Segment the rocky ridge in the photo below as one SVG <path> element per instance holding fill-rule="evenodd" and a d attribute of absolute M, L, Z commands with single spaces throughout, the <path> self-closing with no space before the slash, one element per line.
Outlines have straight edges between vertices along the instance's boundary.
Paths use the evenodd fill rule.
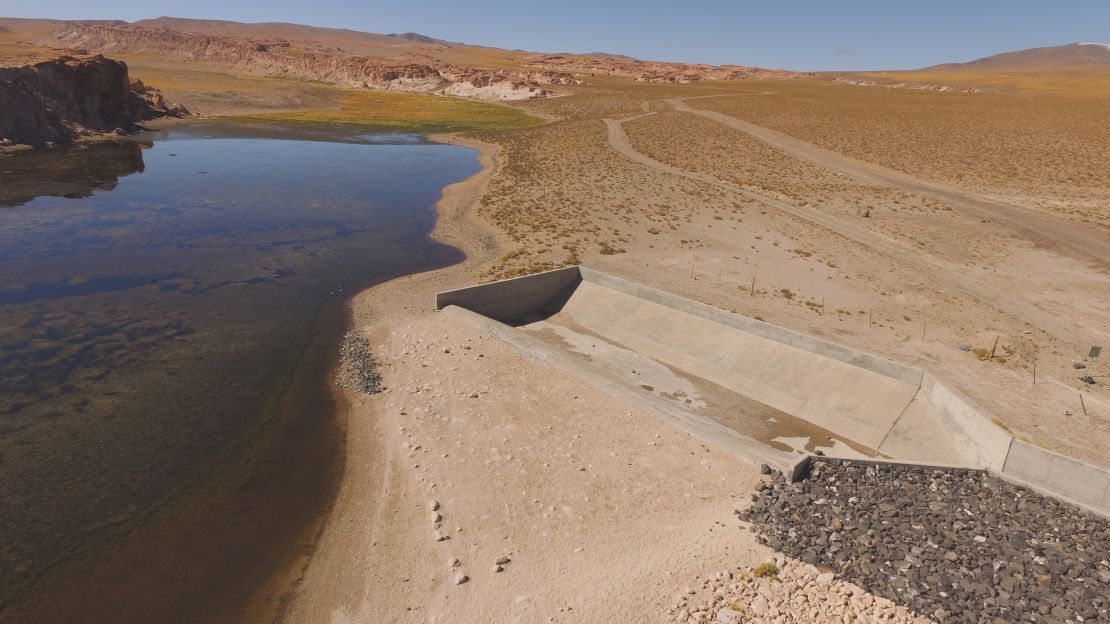
<path fill-rule="evenodd" d="M 59 43 L 103 53 L 141 54 L 170 59 L 237 66 L 265 76 L 325 82 L 345 87 L 455 95 L 486 100 L 516 100 L 552 96 L 544 87 L 559 84 L 576 84 L 576 80 L 568 74 L 555 71 L 537 71 L 489 70 L 444 63 L 423 55 L 415 59 L 410 55 L 393 58 L 374 58 L 347 53 L 340 49 L 311 42 L 280 39 L 263 40 L 246 37 L 204 34 L 167 28 L 71 23 L 53 34 Z"/>
<path fill-rule="evenodd" d="M 135 129 L 140 122 L 160 117 L 188 115 L 188 111 L 181 107 L 167 104 L 159 93 L 138 81 L 130 82 L 126 63 L 98 55 L 94 56 L 64 54 L 56 58 L 16 67 L 0 67 L 0 147 L 19 144 L 35 146 L 68 142 L 78 137 L 113 132 L 123 132 Z"/>
<path fill-rule="evenodd" d="M 707 80 L 731 81 L 794 78 L 814 75 L 811 74 L 736 65 L 689 64 L 638 60 L 630 57 L 550 54 L 537 54 L 525 60 L 525 66 L 551 71 L 560 71 L 578 74 L 597 74 L 630 77 L 637 81 L 648 82 L 663 82 L 689 84 Z"/>
<path fill-rule="evenodd" d="M 901 89 L 922 90 L 940 92 L 973 93 L 977 93 L 982 90 L 976 88 L 960 87 L 950 85 L 919 83 L 893 82 L 888 83 L 874 80 L 841 77 L 831 78 L 832 81 L 856 86 L 873 87 L 882 87 L 896 89 Z"/>

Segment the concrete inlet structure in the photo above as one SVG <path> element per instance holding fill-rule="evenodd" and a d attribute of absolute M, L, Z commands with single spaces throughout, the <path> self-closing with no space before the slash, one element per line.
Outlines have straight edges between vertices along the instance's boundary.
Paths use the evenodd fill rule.
<path fill-rule="evenodd" d="M 768 463 L 797 478 L 818 449 L 827 456 L 985 470 L 1110 516 L 1110 472 L 1020 441 L 994 424 L 976 405 L 927 371 L 879 357 L 581 267 L 566 268 L 437 294 L 436 308 L 468 318 L 531 355 L 557 365 L 605 391 L 635 403 L 668 422 L 754 463 Z"/>

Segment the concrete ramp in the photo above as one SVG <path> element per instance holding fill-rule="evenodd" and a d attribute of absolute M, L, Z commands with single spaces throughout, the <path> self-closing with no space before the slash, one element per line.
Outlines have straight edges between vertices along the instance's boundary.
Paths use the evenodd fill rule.
<path fill-rule="evenodd" d="M 904 458 L 946 463 L 963 462 L 963 457 L 948 442 L 938 421 L 927 404 L 913 401 L 919 385 L 899 379 L 689 314 L 661 304 L 645 300 L 589 282 L 579 283 L 561 310 L 540 323 L 583 329 L 595 336 L 634 351 L 689 376 L 697 378 L 827 429 L 845 439 L 887 456 L 889 448 L 897 448 Z M 905 415 L 910 426 L 895 427 Z M 926 445 L 924 441 L 941 442 Z"/>
<path fill-rule="evenodd" d="M 769 463 L 795 474 L 804 469 L 805 459 L 820 451 L 827 456 L 985 469 L 1104 513 L 1110 510 L 1110 473 L 1017 440 L 991 422 L 976 405 L 926 371 L 581 267 L 568 268 L 437 294 L 437 309 L 451 308 L 478 322 L 483 322 L 508 341 L 574 373 L 587 382 L 639 404 L 670 423 L 754 463 Z"/>

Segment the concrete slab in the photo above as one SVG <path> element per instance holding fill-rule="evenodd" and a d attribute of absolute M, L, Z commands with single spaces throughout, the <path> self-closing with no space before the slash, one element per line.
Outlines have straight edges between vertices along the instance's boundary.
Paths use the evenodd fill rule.
<path fill-rule="evenodd" d="M 808 421 L 874 450 L 880 447 L 917 392 L 918 386 L 796 347 L 730 327 L 653 302 L 641 300 L 590 282 L 581 282 L 559 312 L 547 319 L 546 323 L 577 325 L 659 362 Z M 935 419 L 924 413 L 912 422 L 930 430 L 921 433 L 921 440 L 944 435 Z M 935 461 L 949 461 L 952 455 L 947 450 Z M 928 406 L 920 402 L 914 412 L 928 411 Z M 903 426 L 894 440 L 909 434 Z"/>
<path fill-rule="evenodd" d="M 878 450 L 885 456 L 918 462 L 940 463 L 954 465 L 967 465 L 967 461 L 955 444 L 948 431 L 944 428 L 932 406 L 919 393 L 913 399 L 888 433 Z"/>

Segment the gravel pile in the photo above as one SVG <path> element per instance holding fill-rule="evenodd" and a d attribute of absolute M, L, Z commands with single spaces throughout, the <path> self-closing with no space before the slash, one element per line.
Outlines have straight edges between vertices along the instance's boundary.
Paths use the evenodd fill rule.
<path fill-rule="evenodd" d="M 373 394 L 380 393 L 383 389 L 381 377 L 377 369 L 377 365 L 373 358 L 369 341 L 355 331 L 350 331 L 343 336 L 340 346 L 340 369 L 336 377 L 336 383 L 345 389 L 366 394 Z"/>
<path fill-rule="evenodd" d="M 911 466 L 879 466 L 836 460 L 814 462 L 806 479 L 792 485 L 780 474 L 762 485 L 750 509 L 739 514 L 766 545 L 804 562 L 829 568 L 838 575 L 872 593 L 942 622 L 1110 622 L 1110 521 L 1025 489 L 974 471 L 925 469 Z"/>

